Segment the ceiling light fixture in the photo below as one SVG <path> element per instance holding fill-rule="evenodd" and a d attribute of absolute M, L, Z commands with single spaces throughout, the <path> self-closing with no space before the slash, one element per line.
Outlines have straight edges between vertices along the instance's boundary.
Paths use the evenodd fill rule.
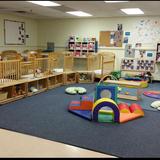
<path fill-rule="evenodd" d="M 144 13 L 141 9 L 137 8 L 127 8 L 125 9 L 121 9 L 121 11 L 129 15 L 133 15 L 144 14 Z"/>
<path fill-rule="evenodd" d="M 129 2 L 127 1 L 105 1 L 103 2 L 110 3 L 118 3 L 125 2 Z"/>
<path fill-rule="evenodd" d="M 50 1 L 29 1 L 27 2 L 33 3 L 38 5 L 50 7 L 53 6 L 62 6 L 60 4 Z"/>
<path fill-rule="evenodd" d="M 68 11 L 70 12 L 65 12 L 69 14 L 70 14 L 81 17 L 88 17 L 93 15 L 80 11 Z"/>

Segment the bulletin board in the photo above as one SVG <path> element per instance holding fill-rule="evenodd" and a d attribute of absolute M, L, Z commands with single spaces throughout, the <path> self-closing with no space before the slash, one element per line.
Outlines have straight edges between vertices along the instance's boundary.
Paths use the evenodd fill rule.
<path fill-rule="evenodd" d="M 129 58 L 123 58 L 121 61 L 121 70 L 126 71 L 149 71 L 153 73 L 155 70 L 155 62 L 154 60 L 144 59 L 139 59 L 133 58 L 127 59 Z"/>
<path fill-rule="evenodd" d="M 4 22 L 4 43 L 7 45 L 21 45 L 25 44 L 25 24 L 24 22 L 16 21 L 9 20 L 5 19 Z"/>
<path fill-rule="evenodd" d="M 123 41 L 123 31 L 100 31 L 99 36 L 99 46 L 108 47 L 122 47 Z"/>

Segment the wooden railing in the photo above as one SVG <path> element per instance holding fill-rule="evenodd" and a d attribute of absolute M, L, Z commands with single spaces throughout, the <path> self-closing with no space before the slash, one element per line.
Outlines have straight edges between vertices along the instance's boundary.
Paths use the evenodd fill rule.
<path fill-rule="evenodd" d="M 8 60 L 6 61 L 0 61 L 0 83 L 10 82 L 11 81 L 20 79 L 20 60 Z"/>

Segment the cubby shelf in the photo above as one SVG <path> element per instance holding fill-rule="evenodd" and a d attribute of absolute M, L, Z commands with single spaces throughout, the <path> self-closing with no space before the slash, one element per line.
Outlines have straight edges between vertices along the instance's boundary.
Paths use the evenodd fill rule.
<path fill-rule="evenodd" d="M 77 73 L 75 72 L 65 72 L 64 75 L 64 84 L 72 84 L 76 83 L 76 79 Z"/>
<path fill-rule="evenodd" d="M 78 71 L 77 74 L 77 82 L 80 83 L 93 83 L 94 81 L 94 72 L 90 71 Z"/>
<path fill-rule="evenodd" d="M 20 80 L 16 82 L 11 83 L 11 82 L 6 85 L 7 84 L 1 85 L 0 86 L 0 91 L 1 89 L 0 96 L 0 105 L 2 105 L 10 102 L 15 101 L 19 99 L 21 99 L 27 96 L 32 96 L 43 92 L 48 90 L 49 89 L 57 87 L 63 85 L 63 73 L 55 73 L 57 74 L 53 74 L 39 78 L 29 79 Z M 36 91 L 31 91 L 31 87 L 35 87 L 33 88 L 38 90 Z M 48 79 L 54 79 L 54 82 L 50 83 L 49 81 L 51 81 Z"/>
<path fill-rule="evenodd" d="M 91 38 L 93 39 L 88 38 L 84 40 L 85 39 L 81 40 L 77 40 L 77 38 L 75 37 L 70 37 L 68 43 L 68 50 L 71 52 L 73 52 L 74 56 L 78 57 L 83 56 L 83 57 L 88 55 L 89 54 L 97 52 L 97 42 L 95 38 Z"/>
<path fill-rule="evenodd" d="M 26 83 L 21 83 L 19 84 L 13 85 L 11 86 L 7 86 L 3 88 L 1 88 L 1 91 L 0 96 L 4 95 L 5 94 L 5 96 L 2 96 L 4 97 L 0 99 L 0 105 L 14 101 L 25 97 L 27 94 L 26 85 L 27 87 Z"/>

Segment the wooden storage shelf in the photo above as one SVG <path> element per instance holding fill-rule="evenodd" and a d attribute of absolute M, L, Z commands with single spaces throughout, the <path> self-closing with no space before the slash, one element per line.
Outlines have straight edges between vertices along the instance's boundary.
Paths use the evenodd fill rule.
<path fill-rule="evenodd" d="M 40 90 L 36 91 L 38 92 L 28 92 L 28 96 L 31 96 L 36 95 L 43 92 L 47 90 L 48 89 L 42 89 Z"/>
<path fill-rule="evenodd" d="M 72 84 L 76 83 L 76 72 L 68 72 L 64 73 L 64 84 Z"/>
<path fill-rule="evenodd" d="M 34 80 L 35 81 L 28 82 L 28 91 L 27 95 L 30 96 L 34 95 L 38 93 L 38 89 L 36 88 L 38 88 L 38 81 Z M 33 90 L 33 88 L 37 89 L 37 90 L 37 92 L 30 91 Z"/>
<path fill-rule="evenodd" d="M 13 97 L 17 98 L 15 97 L 26 96 L 27 94 L 27 84 L 25 83 L 21 83 L 23 84 L 18 84 L 13 86 L 12 91 L 13 89 L 12 96 Z"/>
<path fill-rule="evenodd" d="M 37 89 L 40 90 L 44 90 L 48 88 L 47 79 L 47 78 L 39 80 L 38 81 Z"/>
<path fill-rule="evenodd" d="M 19 84 L 11 86 L 5 87 L 1 89 L 3 91 L 1 92 L 7 93 L 7 94 L 6 98 L 0 100 L 0 105 L 4 104 L 20 99 L 24 98 L 27 94 L 27 92 L 26 87 L 27 87 L 26 83 L 21 83 L 23 84 Z"/>
<path fill-rule="evenodd" d="M 64 75 L 63 74 L 59 74 L 55 76 L 55 87 L 57 87 L 63 85 L 64 79 Z"/>
<path fill-rule="evenodd" d="M 94 72 L 90 71 L 78 71 L 77 74 L 77 79 L 78 83 L 93 83 L 94 81 Z"/>
<path fill-rule="evenodd" d="M 0 100 L 0 104 L 4 104 L 4 102 L 8 103 L 7 102 L 11 97 L 12 99 L 12 93 L 13 87 L 11 86 L 8 87 L 2 88 L 1 89 L 0 98 L 1 96 Z"/>
<path fill-rule="evenodd" d="M 21 99 L 25 97 L 25 95 L 21 95 L 14 97 L 5 99 L 5 100 L 0 101 L 0 105 L 1 105 L 15 101 Z"/>
<path fill-rule="evenodd" d="M 48 79 L 47 78 L 49 77 L 43 77 L 45 78 L 36 79 L 33 81 L 28 82 L 28 96 L 30 96 L 38 94 L 47 90 L 48 86 Z M 34 92 L 33 89 L 34 89 L 38 90 Z"/>
<path fill-rule="evenodd" d="M 72 39 L 71 42 L 69 39 L 68 46 L 68 50 L 74 53 L 74 56 L 81 56 L 83 55 L 83 51 L 87 57 L 87 54 L 93 52 L 93 53 L 98 51 L 96 51 L 96 47 L 97 45 L 96 40 L 79 41 L 75 40 L 77 39 Z"/>
<path fill-rule="evenodd" d="M 56 81 L 56 77 L 54 76 L 50 77 L 48 79 L 48 89 L 56 88 L 55 87 L 56 82 L 55 84 Z"/>

